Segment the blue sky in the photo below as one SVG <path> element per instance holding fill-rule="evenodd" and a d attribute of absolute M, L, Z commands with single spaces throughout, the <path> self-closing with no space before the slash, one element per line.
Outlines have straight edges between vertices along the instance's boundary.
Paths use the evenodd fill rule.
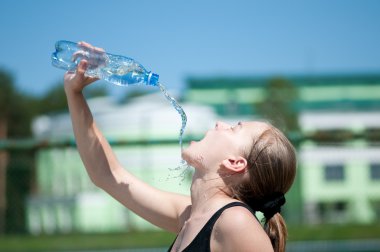
<path fill-rule="evenodd" d="M 104 48 L 109 52 L 128 56 L 137 60 L 148 69 L 159 74 L 161 82 L 169 88 L 179 90 L 183 88 L 187 77 L 218 76 L 251 76 L 279 74 L 371 73 L 380 73 L 380 1 L 372 0 L 352 1 L 348 0 L 294 1 L 170 1 L 76 0 L 57 1 L 39 0 L 31 1 L 23 0 L 1 0 L 0 5 L 0 26 L 1 30 L 0 49 L 0 68 L 10 71 L 17 85 L 22 91 L 39 96 L 61 80 L 65 71 L 51 67 L 50 56 L 54 49 L 54 43 L 61 39 L 76 41 L 83 40 Z"/>

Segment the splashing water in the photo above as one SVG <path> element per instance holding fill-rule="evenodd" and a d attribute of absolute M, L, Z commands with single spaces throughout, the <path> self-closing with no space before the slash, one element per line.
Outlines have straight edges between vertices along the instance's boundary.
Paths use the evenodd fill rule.
<path fill-rule="evenodd" d="M 183 161 L 177 167 L 173 168 L 169 168 L 170 173 L 167 176 L 165 180 L 166 181 L 167 181 L 171 179 L 176 179 L 180 178 L 179 185 L 181 186 L 182 184 L 188 176 L 192 175 L 192 168 L 187 162 Z"/>
<path fill-rule="evenodd" d="M 158 84 L 158 85 L 160 89 L 166 98 L 172 105 L 180 115 L 182 120 L 182 125 L 180 131 L 179 137 L 179 141 L 181 149 L 181 153 L 183 149 L 183 135 L 186 125 L 187 121 L 187 117 L 183 109 L 182 108 L 175 99 L 168 94 L 164 86 L 159 83 Z M 187 163 L 183 160 L 180 162 L 183 164 Z"/>

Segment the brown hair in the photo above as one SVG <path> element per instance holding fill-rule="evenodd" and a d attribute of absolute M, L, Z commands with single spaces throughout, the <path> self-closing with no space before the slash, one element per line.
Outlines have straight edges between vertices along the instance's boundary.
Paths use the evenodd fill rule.
<path fill-rule="evenodd" d="M 263 212 L 265 217 L 264 228 L 270 239 L 275 252 L 281 252 L 285 251 L 287 235 L 287 229 L 283 218 L 280 213 L 280 208 L 285 202 L 284 194 L 289 190 L 294 180 L 296 171 L 296 158 L 295 149 L 286 137 L 277 129 L 270 125 L 269 127 L 254 140 L 252 148 L 246 154 L 248 166 L 249 179 L 231 187 L 236 198 L 248 204 L 253 210 Z"/>

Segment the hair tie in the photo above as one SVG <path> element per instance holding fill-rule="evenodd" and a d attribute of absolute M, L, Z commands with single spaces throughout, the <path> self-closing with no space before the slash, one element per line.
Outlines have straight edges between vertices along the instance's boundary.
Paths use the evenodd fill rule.
<path fill-rule="evenodd" d="M 276 213 L 280 213 L 281 211 L 281 206 L 285 204 L 286 200 L 283 193 L 279 192 L 277 192 L 272 195 L 268 197 L 265 197 L 265 198 L 260 205 L 260 206 L 257 210 L 263 213 L 266 220 L 267 221 L 273 217 Z"/>

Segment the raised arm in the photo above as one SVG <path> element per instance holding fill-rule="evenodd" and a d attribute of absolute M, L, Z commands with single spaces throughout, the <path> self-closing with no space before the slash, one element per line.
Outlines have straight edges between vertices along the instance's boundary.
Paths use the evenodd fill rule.
<path fill-rule="evenodd" d="M 75 137 L 79 153 L 90 178 L 93 183 L 107 192 L 126 207 L 150 222 L 166 230 L 178 233 L 181 220 L 181 216 L 190 204 L 190 198 L 187 196 L 161 191 L 143 182 L 125 170 L 118 161 L 109 144 L 97 127 L 86 101 L 82 93 L 84 87 L 97 80 L 97 79 L 85 76 L 84 74 L 88 64 L 86 60 L 82 60 L 80 63 L 76 72 L 66 72 L 64 79 L 64 84 Z"/>

